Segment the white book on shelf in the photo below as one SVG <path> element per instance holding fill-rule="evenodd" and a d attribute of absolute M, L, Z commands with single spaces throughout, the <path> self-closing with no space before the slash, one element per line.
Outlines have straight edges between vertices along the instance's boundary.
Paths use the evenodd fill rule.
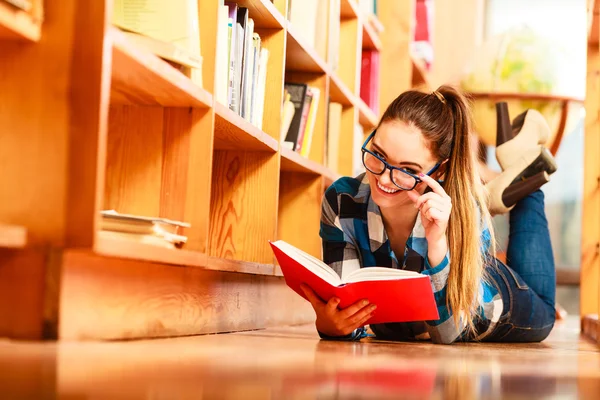
<path fill-rule="evenodd" d="M 301 35 L 304 42 L 312 48 L 315 49 L 316 30 L 316 26 L 320 0 L 293 0 L 289 6 L 289 19 L 295 31 Z"/>
<path fill-rule="evenodd" d="M 268 49 L 262 47 L 260 54 L 259 72 L 258 87 L 257 106 L 258 104 L 257 111 L 256 119 L 253 124 L 262 130 L 266 87 L 267 65 L 268 65 L 269 53 Z"/>
<path fill-rule="evenodd" d="M 332 71 L 336 72 L 339 65 L 339 55 L 340 33 L 340 12 L 341 8 L 340 0 L 331 0 L 329 15 L 329 23 L 328 36 L 329 38 L 327 50 L 327 61 L 331 67 Z"/>
<path fill-rule="evenodd" d="M 242 67 L 243 51 L 244 35 L 244 31 L 241 24 L 237 23 L 235 31 L 236 33 L 235 42 L 236 42 L 235 46 L 234 73 L 234 90 L 232 99 L 233 111 L 240 115 L 241 107 L 241 81 Z"/>
<path fill-rule="evenodd" d="M 252 87 L 254 67 L 254 48 L 253 44 L 254 26 L 254 22 L 252 18 L 248 18 L 248 21 L 246 27 L 244 41 L 244 57 L 242 67 L 241 102 L 241 111 L 240 115 L 249 121 L 251 117 L 250 111 L 252 99 Z"/>
<path fill-rule="evenodd" d="M 258 100 L 258 81 L 260 61 L 261 40 L 260 36 L 256 33 L 254 33 L 252 43 L 253 41 L 253 66 L 251 88 L 251 93 L 250 110 L 249 118 L 250 122 L 254 124 L 257 119 L 256 114 L 258 111 L 257 98 Z"/>
<path fill-rule="evenodd" d="M 228 51 L 229 47 L 228 42 L 228 20 L 229 8 L 226 4 L 219 7 L 217 35 L 216 61 L 215 78 L 215 97 L 218 102 L 223 105 L 228 105 L 228 98 L 227 94 L 228 90 L 228 62 L 229 58 Z"/>

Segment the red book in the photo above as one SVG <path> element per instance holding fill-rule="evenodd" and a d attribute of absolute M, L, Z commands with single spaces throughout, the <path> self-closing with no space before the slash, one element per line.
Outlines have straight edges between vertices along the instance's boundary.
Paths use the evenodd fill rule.
<path fill-rule="evenodd" d="M 269 242 L 282 270 L 287 285 L 302 297 L 306 298 L 300 287 L 303 283 L 311 287 L 325 302 L 335 296 L 341 300 L 339 307 L 344 308 L 362 299 L 367 299 L 377 306 L 374 316 L 364 324 L 373 324 L 391 322 L 399 322 L 437 320 L 439 316 L 432 289 L 429 276 L 410 271 L 389 268 L 371 267 L 358 270 L 341 279 L 335 271 L 321 261 L 294 247 L 283 241 Z"/>
<path fill-rule="evenodd" d="M 362 99 L 376 115 L 379 115 L 379 106 L 378 102 L 379 96 L 379 52 L 375 50 L 363 50 L 362 53 L 361 80 L 360 95 Z"/>

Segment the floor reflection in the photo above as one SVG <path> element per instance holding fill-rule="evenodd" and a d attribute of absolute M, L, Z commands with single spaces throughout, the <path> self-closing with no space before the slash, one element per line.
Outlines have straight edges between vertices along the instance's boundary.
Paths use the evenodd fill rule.
<path fill-rule="evenodd" d="M 0 399 L 308 399 L 498 399 L 502 398 L 535 399 L 579 398 L 600 399 L 600 353 L 595 345 L 582 341 L 576 334 L 564 335 L 558 332 L 546 343 L 531 345 L 502 345 L 476 344 L 441 346 L 419 343 L 384 343 L 373 341 L 357 343 L 326 342 L 317 340 L 311 328 L 291 328 L 268 331 L 148 341 L 97 343 L 19 343 L 0 341 Z"/>

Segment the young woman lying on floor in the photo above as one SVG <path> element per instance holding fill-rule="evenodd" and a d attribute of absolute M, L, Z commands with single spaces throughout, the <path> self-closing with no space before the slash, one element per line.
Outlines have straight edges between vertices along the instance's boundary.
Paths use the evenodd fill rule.
<path fill-rule="evenodd" d="M 459 341 L 537 342 L 546 339 L 555 322 L 555 269 L 544 205 L 544 195 L 539 189 L 556 169 L 554 161 L 543 145 L 548 140 L 549 128 L 539 113 L 530 109 L 515 119 L 511 128 L 507 113 L 499 113 L 501 138 L 495 154 L 503 170 L 483 187 L 470 135 L 471 121 L 468 104 L 460 92 L 450 86 L 443 86 L 430 94 L 413 91 L 403 93 L 390 104 L 377 127 L 362 146 L 363 163 L 367 172 L 355 178 L 343 177 L 328 188 L 323 200 L 320 233 L 323 243 L 324 261 L 342 276 L 357 269 L 374 266 L 414 270 L 430 276 L 440 320 L 431 321 L 370 325 L 377 338 L 388 340 L 427 340 L 447 344 Z M 355 340 L 365 336 L 364 325 L 376 311 L 377 304 L 368 304 L 368 298 L 344 309 L 338 308 L 339 299 L 332 298 L 326 304 L 306 285 L 304 291 L 316 312 L 316 328 L 323 339 Z M 494 214 L 510 212 L 510 233 L 506 265 L 496 259 L 490 212 Z"/>

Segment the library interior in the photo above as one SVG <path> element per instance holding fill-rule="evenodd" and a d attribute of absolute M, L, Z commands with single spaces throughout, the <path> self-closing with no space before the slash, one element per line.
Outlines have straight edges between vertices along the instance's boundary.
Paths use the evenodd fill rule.
<path fill-rule="evenodd" d="M 0 397 L 8 399 L 342 399 L 600 398 L 600 0 L 0 0 Z"/>

